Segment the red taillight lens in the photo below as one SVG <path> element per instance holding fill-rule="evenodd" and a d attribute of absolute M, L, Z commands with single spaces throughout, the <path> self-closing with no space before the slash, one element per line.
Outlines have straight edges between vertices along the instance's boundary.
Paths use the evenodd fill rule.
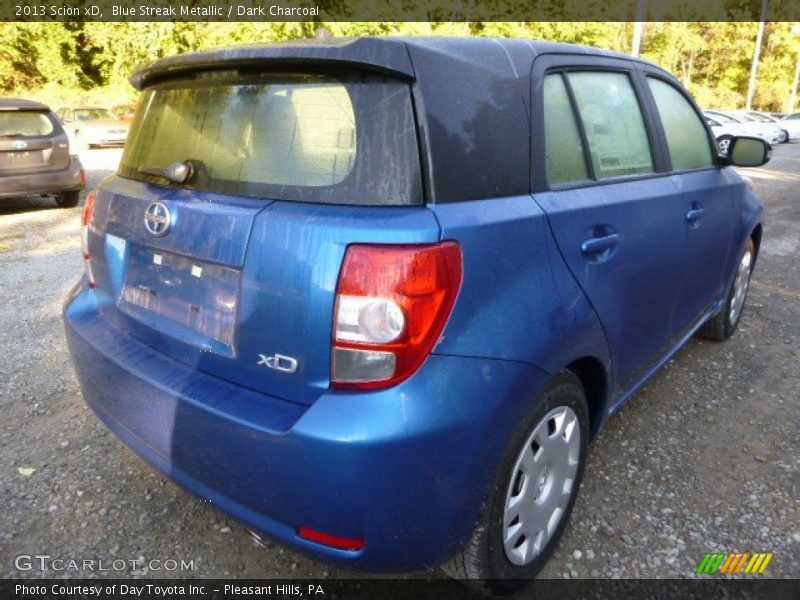
<path fill-rule="evenodd" d="M 86 195 L 84 208 L 82 220 L 82 225 L 87 227 L 90 223 L 93 215 L 95 201 L 96 197 L 96 191 L 92 190 Z"/>
<path fill-rule="evenodd" d="M 90 191 L 86 196 L 84 209 L 82 219 L 82 251 L 89 285 L 92 289 L 96 285 L 91 266 L 91 258 L 88 246 L 88 240 L 89 228 L 92 222 L 94 212 L 94 208 L 96 196 L 96 191 Z"/>
<path fill-rule="evenodd" d="M 462 259 L 460 247 L 455 241 L 429 245 L 352 245 L 347 249 L 338 284 L 334 320 L 332 384 L 335 388 L 366 389 L 385 388 L 403 381 L 418 369 L 433 349 L 452 310 L 462 280 Z"/>
<path fill-rule="evenodd" d="M 80 172 L 81 186 L 84 188 L 87 182 L 87 175 L 85 169 L 81 169 Z"/>
<path fill-rule="evenodd" d="M 324 545 L 343 550 L 356 551 L 364 547 L 364 541 L 360 539 L 344 538 L 313 530 L 303 526 L 297 528 L 297 532 L 298 536 Z"/>

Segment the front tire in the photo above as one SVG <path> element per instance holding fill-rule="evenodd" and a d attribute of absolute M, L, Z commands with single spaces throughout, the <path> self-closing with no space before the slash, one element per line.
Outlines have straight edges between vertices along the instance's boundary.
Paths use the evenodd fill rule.
<path fill-rule="evenodd" d="M 565 528 L 577 495 L 583 473 L 589 433 L 589 418 L 585 392 L 578 378 L 570 371 L 563 371 L 551 381 L 539 395 L 533 408 L 515 432 L 501 464 L 478 523 L 462 552 L 442 567 L 449 575 L 479 589 L 496 594 L 511 593 L 525 586 L 545 564 L 556 547 Z"/>
<path fill-rule="evenodd" d="M 752 239 L 749 239 L 740 260 L 735 277 L 726 297 L 726 302 L 722 309 L 707 321 L 699 331 L 700 336 L 715 341 L 724 341 L 732 336 L 739 324 L 744 307 L 747 293 L 749 289 L 750 280 L 755 260 L 755 249 Z"/>

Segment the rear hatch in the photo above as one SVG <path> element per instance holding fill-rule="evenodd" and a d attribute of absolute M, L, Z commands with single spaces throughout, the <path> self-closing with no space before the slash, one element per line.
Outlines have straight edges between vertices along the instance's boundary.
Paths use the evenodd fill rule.
<path fill-rule="evenodd" d="M 56 117 L 47 110 L 3 108 L 0 111 L 0 176 L 53 171 L 66 169 L 70 163 L 70 156 L 67 137 Z"/>
<path fill-rule="evenodd" d="M 106 179 L 99 188 L 90 229 L 89 249 L 98 291 L 108 298 L 102 309 L 121 329 L 171 357 L 231 381 L 292 401 L 310 404 L 329 386 L 332 322 L 336 284 L 345 249 L 353 242 L 416 243 L 437 241 L 440 233 L 434 217 L 423 205 L 417 139 L 409 83 L 392 77 L 353 70 L 328 72 L 269 72 L 233 69 L 201 72 L 160 81 L 144 90 L 117 176 Z M 297 361 L 296 371 L 271 368 L 288 364 L 272 359 L 277 355 Z"/>

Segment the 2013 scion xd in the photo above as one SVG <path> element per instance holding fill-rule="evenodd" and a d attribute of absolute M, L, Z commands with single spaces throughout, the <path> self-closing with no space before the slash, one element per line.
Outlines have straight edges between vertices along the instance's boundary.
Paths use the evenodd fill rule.
<path fill-rule="evenodd" d="M 580 484 L 589 439 L 697 330 L 719 341 L 731 335 L 739 322 L 761 237 L 762 207 L 730 163 L 754 166 L 766 163 L 770 148 L 759 139 L 736 138 L 727 158 L 719 158 L 702 114 L 674 77 L 649 63 L 592 49 L 516 40 L 393 38 L 320 41 L 208 51 L 161 59 L 133 75 L 132 83 L 143 92 L 119 170 L 88 196 L 83 220 L 86 273 L 65 303 L 66 336 L 86 400 L 108 427 L 157 469 L 256 531 L 330 563 L 355 569 L 401 571 L 445 564 L 450 572 L 507 592 L 542 567 L 565 526 Z"/>

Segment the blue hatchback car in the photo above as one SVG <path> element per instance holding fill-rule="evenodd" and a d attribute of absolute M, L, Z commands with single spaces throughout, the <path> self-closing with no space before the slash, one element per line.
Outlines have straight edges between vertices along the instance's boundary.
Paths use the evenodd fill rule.
<path fill-rule="evenodd" d="M 589 442 L 630 397 L 697 332 L 720 341 L 732 335 L 739 321 L 761 238 L 762 207 L 733 165 L 757 166 L 767 162 L 771 148 L 758 138 L 736 138 L 727 157 L 720 157 L 702 114 L 676 79 L 655 65 L 619 54 L 562 44 L 493 39 L 363 38 L 230 48 L 160 59 L 131 77 L 142 96 L 118 172 L 88 195 L 83 219 L 85 272 L 63 309 L 68 342 L 85 399 L 103 422 L 156 469 L 260 534 L 342 568 L 395 572 L 444 565 L 447 571 L 500 592 L 514 590 L 544 564 L 563 531 L 579 488 Z"/>

